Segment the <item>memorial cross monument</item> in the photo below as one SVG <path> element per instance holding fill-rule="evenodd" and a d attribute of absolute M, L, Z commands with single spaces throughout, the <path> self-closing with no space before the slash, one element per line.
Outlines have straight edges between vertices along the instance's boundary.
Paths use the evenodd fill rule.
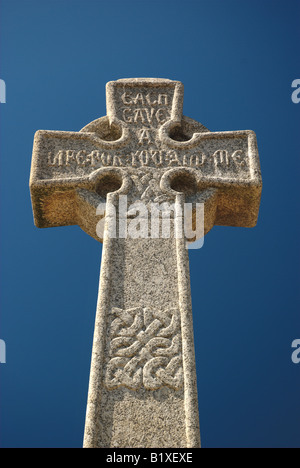
<path fill-rule="evenodd" d="M 203 231 L 207 232 L 215 225 L 252 227 L 256 224 L 261 194 L 261 178 L 255 133 L 251 131 L 211 132 L 201 124 L 182 115 L 183 86 L 180 82 L 163 79 L 137 78 L 120 80 L 107 83 L 107 115 L 90 123 L 79 132 L 39 131 L 35 134 L 30 182 L 34 220 L 37 227 L 50 227 L 77 224 L 92 237 L 103 242 L 103 248 L 90 377 L 84 441 L 84 447 L 200 447 L 200 440 L 188 258 L 187 241 L 199 240 L 197 225 L 197 206 L 204 206 Z M 190 227 L 193 233 L 189 237 L 183 232 L 184 214 L 191 213 Z M 169 231 L 161 228 L 169 212 Z M 166 212 L 165 206 L 175 207 L 173 211 Z M 185 206 L 192 208 L 185 212 Z"/>

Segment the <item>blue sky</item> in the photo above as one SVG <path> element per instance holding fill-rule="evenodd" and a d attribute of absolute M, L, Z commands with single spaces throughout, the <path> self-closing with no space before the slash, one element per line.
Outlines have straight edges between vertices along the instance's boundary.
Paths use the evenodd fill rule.
<path fill-rule="evenodd" d="M 34 132 L 39 129 L 79 131 L 84 125 L 105 114 L 105 85 L 107 81 L 129 77 L 161 77 L 183 81 L 185 87 L 184 114 L 202 123 L 212 131 L 252 129 L 256 132 L 263 179 L 262 201 L 257 226 L 251 229 L 216 226 L 207 236 L 203 248 L 190 251 L 190 265 L 202 447 L 299 447 L 300 391 L 300 364 L 291 362 L 292 340 L 300 338 L 299 295 L 299 105 L 291 101 L 291 82 L 299 77 L 299 0 L 191 1 L 152 0 L 94 1 L 61 0 L 41 1 L 2 0 L 0 4 L 0 78 L 6 81 L 6 104 L 1 104 L 0 154 L 1 176 L 0 192 L 1 214 L 1 297 L 0 338 L 6 342 L 7 362 L 0 365 L 0 447 L 80 447 L 82 443 L 101 253 L 101 245 L 75 226 L 41 230 L 34 226 L 28 185 Z"/>

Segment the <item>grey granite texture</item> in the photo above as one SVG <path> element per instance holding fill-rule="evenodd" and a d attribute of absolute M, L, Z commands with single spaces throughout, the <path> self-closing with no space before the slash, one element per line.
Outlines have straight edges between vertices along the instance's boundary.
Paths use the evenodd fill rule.
<path fill-rule="evenodd" d="M 182 115 L 183 83 L 164 79 L 134 78 L 107 83 L 107 115 L 90 123 L 79 132 L 39 131 L 35 134 L 30 184 L 34 220 L 37 227 L 49 227 L 77 224 L 92 237 L 103 243 L 99 290 L 93 346 L 84 441 L 84 447 L 200 447 L 200 438 L 188 256 L 185 238 L 175 236 L 175 229 L 182 217 L 180 212 L 174 213 L 170 221 L 170 236 L 153 238 L 151 223 L 145 223 L 144 238 L 121 237 L 120 230 L 114 238 L 109 235 L 124 219 L 118 210 L 125 196 L 128 205 L 142 202 L 149 212 L 153 203 L 175 203 L 183 209 L 184 203 L 204 203 L 204 234 L 216 225 L 253 227 L 257 221 L 262 186 L 256 138 L 252 131 L 212 132 L 196 121 Z M 96 207 L 107 202 L 105 212 L 99 214 Z M 126 223 L 131 224 L 135 217 L 127 212 Z M 98 225 L 102 218 L 104 230 L 99 233 Z M 195 224 L 195 210 L 191 223 Z"/>

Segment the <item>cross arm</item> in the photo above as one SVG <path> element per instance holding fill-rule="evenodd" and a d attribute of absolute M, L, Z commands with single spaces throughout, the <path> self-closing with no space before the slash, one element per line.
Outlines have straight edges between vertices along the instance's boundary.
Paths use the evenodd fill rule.
<path fill-rule="evenodd" d="M 177 123 L 168 122 L 160 128 L 160 137 L 165 147 L 171 148 L 174 152 L 173 160 L 179 161 L 182 167 L 168 172 L 167 176 L 169 185 L 176 187 L 184 186 L 184 178 L 191 176 L 196 180 L 194 192 L 186 197 L 187 201 L 201 201 L 202 191 L 208 189 L 215 189 L 217 193 L 215 199 L 213 224 L 246 227 L 256 226 L 261 196 L 262 182 L 256 136 L 253 131 L 212 132 L 194 133 L 193 137 L 185 141 L 177 141 L 170 137 Z"/>
<path fill-rule="evenodd" d="M 115 140 L 105 140 L 94 132 L 88 132 L 84 129 L 80 132 L 70 132 L 41 130 L 37 131 L 34 138 L 33 153 L 30 177 L 30 189 L 34 220 L 36 226 L 42 228 L 79 224 L 85 231 L 86 217 L 86 209 L 93 210 L 93 217 L 98 204 L 105 201 L 107 192 L 118 190 L 124 183 L 124 177 L 120 171 L 120 160 L 116 153 L 114 148 L 122 148 L 128 139 L 127 129 L 123 128 L 119 136 L 114 135 Z M 107 116 L 97 120 L 97 129 L 107 127 Z"/>

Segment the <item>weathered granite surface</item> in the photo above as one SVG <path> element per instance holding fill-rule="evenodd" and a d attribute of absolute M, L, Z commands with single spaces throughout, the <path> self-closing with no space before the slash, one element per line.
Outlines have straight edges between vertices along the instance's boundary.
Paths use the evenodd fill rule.
<path fill-rule="evenodd" d="M 261 178 L 255 133 L 251 131 L 220 132 L 212 133 L 201 124 L 182 115 L 183 87 L 181 82 L 162 79 L 136 78 L 107 83 L 107 115 L 90 123 L 79 132 L 39 131 L 35 135 L 30 183 L 34 220 L 38 228 L 76 224 L 94 238 L 103 242 L 103 249 L 91 368 L 84 443 L 84 447 L 200 447 L 200 439 L 188 257 L 185 238 L 176 238 L 174 229 L 182 215 L 175 212 L 170 223 L 170 236 L 153 238 L 150 224 L 146 224 L 146 236 L 135 238 L 122 236 L 120 222 L 132 223 L 134 216 L 128 212 L 125 217 L 118 210 L 125 195 L 128 205 L 141 201 L 147 210 L 155 203 L 176 203 L 181 207 L 186 203 L 204 203 L 204 233 L 208 232 L 215 224 L 250 227 L 256 225 L 261 193 Z M 103 216 L 96 207 L 107 201 L 103 235 L 99 234 L 99 221 Z M 109 234 L 116 223 L 120 231 L 113 239 Z"/>

